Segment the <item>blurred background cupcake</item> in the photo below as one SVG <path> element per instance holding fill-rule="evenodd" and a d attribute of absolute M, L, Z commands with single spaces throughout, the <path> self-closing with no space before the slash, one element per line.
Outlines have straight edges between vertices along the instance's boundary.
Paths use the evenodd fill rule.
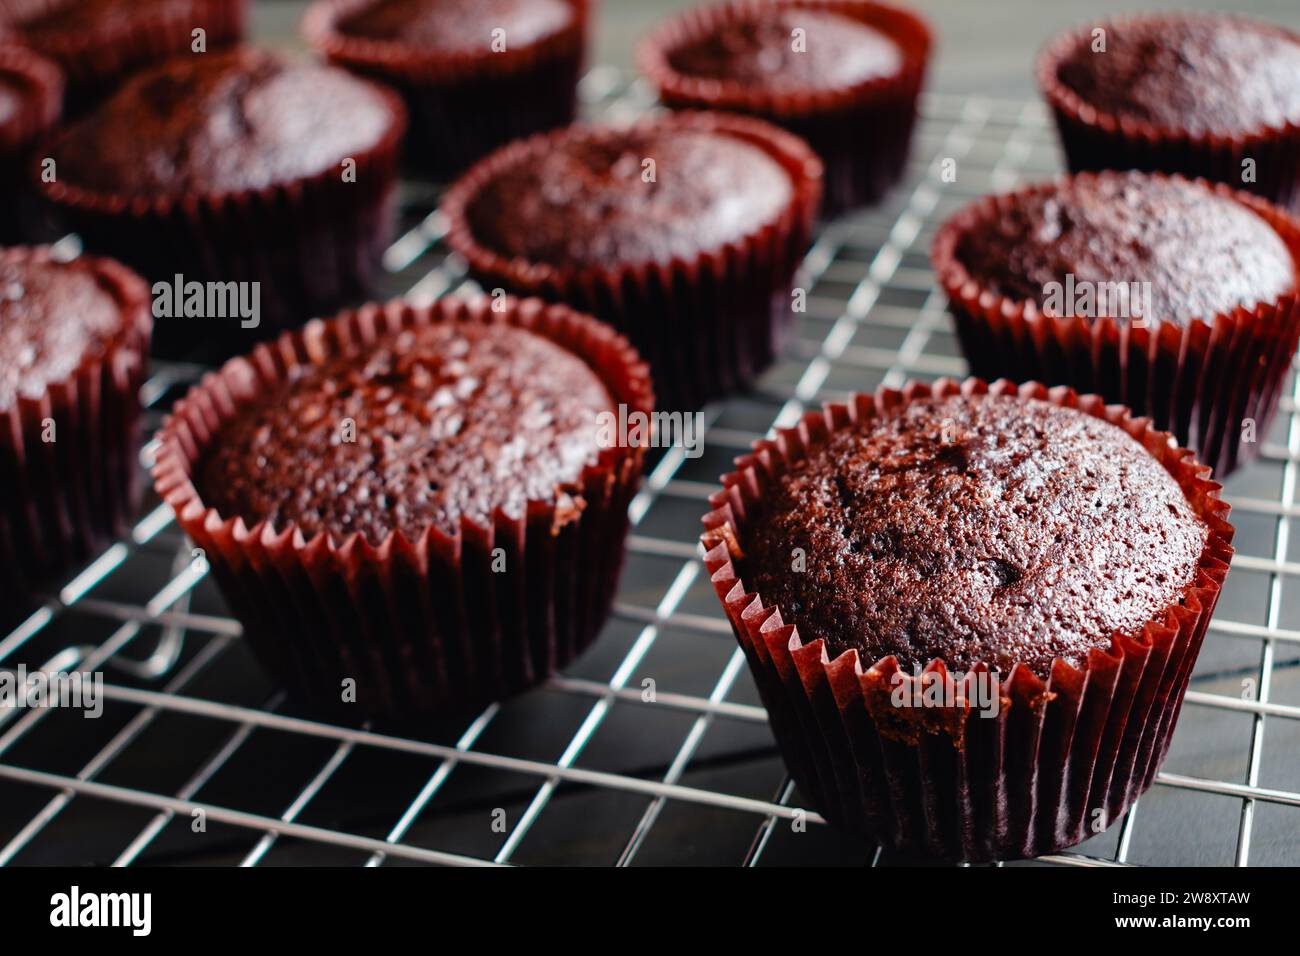
<path fill-rule="evenodd" d="M 26 169 L 33 147 L 53 126 L 61 114 L 63 93 L 63 76 L 54 63 L 22 47 L 0 45 L 0 202 L 7 211 L 0 218 L 0 243 L 13 244 L 32 237 L 39 229 L 39 215 L 33 202 L 35 191 L 29 183 Z"/>
<path fill-rule="evenodd" d="M 74 113 L 104 98 L 131 73 L 177 54 L 217 49 L 239 41 L 244 35 L 248 6 L 247 0 L 6 0 L 0 7 L 0 35 L 54 60 L 67 75 L 69 108 Z"/>
<path fill-rule="evenodd" d="M 875 201 L 903 175 L 932 39 L 926 21 L 906 10 L 865 0 L 743 0 L 733 3 L 693 8 L 665 23 L 639 46 L 639 65 L 665 105 L 674 108 L 716 109 L 757 115 L 806 138 L 825 163 L 825 210 L 830 215 Z"/>
<path fill-rule="evenodd" d="M 411 130 L 405 158 L 412 169 L 440 181 L 455 176 L 471 163 L 510 140 L 571 122 L 575 115 L 577 83 L 583 66 L 593 0 L 322 0 L 309 10 L 302 24 L 306 40 L 333 63 L 390 85 L 401 93 L 411 115 Z"/>
<path fill-rule="evenodd" d="M 7 623 L 26 606 L 35 586 L 44 586 L 92 558 L 127 529 L 137 504 L 138 480 L 137 453 L 141 439 L 138 391 L 144 379 L 151 323 L 148 288 L 141 279 L 115 261 L 86 257 L 65 263 L 45 247 L 14 247 L 0 250 L 0 489 L 0 624 Z"/>
<path fill-rule="evenodd" d="M 1269 23 L 1233 16 L 1194 14 L 1151 14 L 1086 24 L 1056 37 L 1042 50 L 1037 63 L 1038 83 L 1053 112 L 1070 170 L 1133 169 L 1161 171 L 1211 179 L 1254 193 L 1285 207 L 1300 199 L 1300 34 Z"/>
<path fill-rule="evenodd" d="M 32 169 L 43 195 L 66 226 L 80 235 L 88 248 L 114 254 L 154 281 L 257 283 L 257 316 L 171 317 L 159 323 L 155 343 L 159 355 L 221 358 L 364 294 L 378 270 L 381 253 L 394 235 L 398 155 L 406 112 L 393 92 L 338 69 L 249 46 L 224 51 L 181 55 L 134 76 L 103 104 L 60 130 L 40 149 L 53 166 Z"/>

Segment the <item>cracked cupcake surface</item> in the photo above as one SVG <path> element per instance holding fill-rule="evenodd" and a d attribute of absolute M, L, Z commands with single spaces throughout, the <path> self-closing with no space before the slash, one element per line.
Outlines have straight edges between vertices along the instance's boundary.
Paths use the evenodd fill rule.
<path fill-rule="evenodd" d="M 339 542 L 355 531 L 377 546 L 394 530 L 415 541 L 431 526 L 453 535 L 463 517 L 488 526 L 497 507 L 516 519 L 524 514 L 528 500 L 561 501 L 586 466 L 598 460 L 599 413 L 613 410 L 612 399 L 596 373 L 578 357 L 532 332 L 509 326 L 441 323 L 385 337 L 361 354 L 337 356 L 319 365 L 304 366 L 275 392 L 242 410 L 216 435 L 209 456 L 198 464 L 196 485 L 203 502 L 226 517 L 241 516 L 249 526 L 268 518 L 278 529 L 293 521 L 308 538 L 324 530 Z"/>
<path fill-rule="evenodd" d="M 1005 672 L 1019 661 L 1044 678 L 1056 657 L 1079 665 L 1092 647 L 1105 648 L 1115 632 L 1133 633 L 1179 602 L 1183 589 L 1193 581 L 1209 533 L 1174 479 L 1141 445 L 1117 427 L 1079 411 L 1036 400 L 986 396 L 918 400 L 859 427 L 837 431 L 827 444 L 775 482 L 743 534 L 739 576 L 808 641 L 825 638 L 831 658 L 855 647 L 866 665 L 892 653 L 906 669 L 940 658 L 953 670 L 964 670 L 980 660 Z"/>

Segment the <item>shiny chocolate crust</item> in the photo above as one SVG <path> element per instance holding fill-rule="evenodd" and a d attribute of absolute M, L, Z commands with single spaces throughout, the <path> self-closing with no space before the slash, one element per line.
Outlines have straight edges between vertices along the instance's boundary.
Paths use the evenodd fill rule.
<path fill-rule="evenodd" d="M 1264 126 L 1277 127 L 1300 121 L 1300 36 L 1270 24 L 1235 17 L 1204 15 L 1164 15 L 1105 23 L 1105 50 L 1095 51 L 1092 33 L 1081 33 L 1075 47 L 1058 61 L 1056 71 L 1059 81 L 1095 109 L 1168 129 L 1199 133 L 1239 134 Z"/>
<path fill-rule="evenodd" d="M 717 23 L 711 31 L 668 52 L 670 66 L 687 76 L 722 79 L 771 88 L 834 89 L 897 74 L 903 67 L 903 53 L 895 41 L 878 29 L 834 11 L 793 7 L 769 6 L 752 8 L 730 20 Z M 803 30 L 798 47 L 794 38 L 796 30 Z"/>
<path fill-rule="evenodd" d="M 478 242 L 503 256 L 563 267 L 608 266 L 690 259 L 705 251 L 737 241 L 776 220 L 791 202 L 794 188 L 787 172 L 762 149 L 726 132 L 678 129 L 666 124 L 625 130 L 584 128 L 534 151 L 520 154 L 511 166 L 498 172 L 469 202 L 465 216 Z"/>
<path fill-rule="evenodd" d="M 1297 288 L 1297 263 L 1284 241 L 1264 219 L 1243 204 L 1200 183 L 1132 172 L 1077 176 L 1060 181 L 1054 188 L 1024 192 L 997 218 L 983 218 L 959 235 L 954 254 L 973 279 L 995 294 L 1044 307 L 1050 298 L 1049 284 L 1064 288 L 1069 275 L 1077 289 L 1084 285 L 1150 283 L 1150 313 L 1140 318 L 1183 325 L 1195 318 L 1213 319 L 1214 315 L 1273 301 Z M 1085 318 L 1138 318 L 1133 300 L 1124 297 L 1111 303 L 1129 307 L 1109 310 L 1106 296 L 1097 295 L 1093 314 L 1079 313 Z M 1073 305 L 1063 310 L 1053 305 L 1048 314 L 1074 315 Z"/>
<path fill-rule="evenodd" d="M 341 355 L 319 365 L 306 366 L 256 405 L 245 408 L 214 437 L 212 453 L 199 466 L 196 486 L 201 497 L 221 513 L 241 516 L 250 527 L 265 519 L 280 528 L 292 522 L 309 537 L 325 531 L 339 541 L 355 531 L 377 546 L 394 530 L 416 541 L 430 525 L 454 535 L 462 518 L 489 525 L 497 508 L 518 519 L 530 500 L 555 500 L 598 458 L 598 415 L 612 409 L 612 399 L 596 375 L 581 359 L 534 333 L 504 326 L 445 323 L 400 331 L 376 342 L 362 354 Z"/>
<path fill-rule="evenodd" d="M 916 400 L 862 427 L 839 431 L 809 458 L 781 476 L 740 539 L 740 576 L 802 632 L 827 639 L 830 658 L 855 648 L 866 662 L 894 655 L 905 670 L 939 659 L 956 672 L 980 662 L 1008 672 L 1019 662 L 1046 678 L 1056 657 L 1080 666 L 1092 648 L 1105 648 L 1117 632 L 1133 633 L 1161 617 L 1195 578 L 1208 532 L 1175 480 L 1147 450 L 1121 429 L 1080 411 L 1017 396 L 954 395 Z"/>
<path fill-rule="evenodd" d="M 58 138 L 53 150 L 60 178 L 81 188 L 104 193 L 133 196 L 183 192 L 232 193 L 280 184 L 337 167 L 343 160 L 374 149 L 401 121 L 378 90 L 333 67 L 297 62 L 255 47 L 176 58 L 132 78 L 109 100 Z"/>

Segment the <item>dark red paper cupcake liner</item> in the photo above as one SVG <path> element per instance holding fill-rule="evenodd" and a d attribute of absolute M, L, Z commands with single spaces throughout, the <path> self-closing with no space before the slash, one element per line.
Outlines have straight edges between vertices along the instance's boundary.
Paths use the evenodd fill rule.
<path fill-rule="evenodd" d="M 43 219 L 38 201 L 26 174 L 32 148 L 55 124 L 61 115 L 64 85 L 62 74 L 54 63 L 19 46 L 0 45 L 0 76 L 18 88 L 14 111 L 0 123 L 0 206 L 7 211 L 0 218 L 0 244 L 9 245 L 32 239 L 54 237 L 42 235 Z"/>
<path fill-rule="evenodd" d="M 354 154 L 355 176 L 345 181 L 340 164 L 331 166 L 314 175 L 260 188 L 235 192 L 137 196 L 95 192 L 65 181 L 40 182 L 39 169 L 33 171 L 42 194 L 67 228 L 78 233 L 91 250 L 109 250 L 153 281 L 173 282 L 178 274 L 187 282 L 258 282 L 261 314 L 257 328 L 241 329 L 239 318 L 166 318 L 159 321 L 154 334 L 154 353 L 170 357 L 224 358 L 248 348 L 250 344 L 364 295 L 381 269 L 381 256 L 396 231 L 396 195 L 400 144 L 405 127 L 405 109 L 395 93 L 374 85 L 394 119 L 386 134 L 371 149 Z M 56 133 L 41 154 L 51 155 L 64 133 Z"/>
<path fill-rule="evenodd" d="M 1188 679 L 1228 569 L 1233 529 L 1207 469 L 1141 418 L 1069 389 L 968 379 L 879 390 L 805 415 L 799 425 L 756 444 L 710 501 L 715 510 L 705 517 L 705 565 L 748 661 L 788 768 L 813 806 L 834 826 L 870 835 L 886 846 L 953 859 L 981 861 L 1039 856 L 1077 843 L 1113 822 L 1150 786 L 1169 744 Z M 746 589 L 740 575 L 747 524 L 778 477 L 825 443 L 831 434 L 930 395 L 1005 393 L 1046 400 L 1113 423 L 1138 440 L 1171 473 L 1211 531 L 1195 579 L 1176 606 L 1135 634 L 1116 634 L 1107 648 L 1092 650 L 1080 668 L 1057 658 L 1046 681 L 1020 663 L 1001 682 L 998 715 L 982 716 L 969 704 L 971 684 L 990 669 L 978 663 L 958 682 L 941 661 L 930 662 L 920 678 L 901 671 L 894 656 L 868 662 L 851 649 L 831 660 L 824 640 L 783 622 L 782 611 Z M 899 680 L 910 695 L 917 679 L 940 682 L 953 707 L 896 707 L 890 698 Z"/>
<path fill-rule="evenodd" d="M 1180 18 L 1151 15 L 1103 22 L 1063 33 L 1048 43 L 1040 53 L 1035 67 L 1038 85 L 1052 110 L 1069 169 L 1073 172 L 1108 169 L 1154 171 L 1204 178 L 1256 194 L 1282 207 L 1300 210 L 1300 123 L 1289 122 L 1281 126 L 1262 126 L 1247 133 L 1229 135 L 1166 129 L 1132 117 L 1108 113 L 1088 103 L 1058 79 L 1060 62 L 1081 43 L 1090 42 L 1092 30 L 1137 22 L 1175 22 Z M 1255 181 L 1243 181 L 1243 160 L 1255 159 Z M 1300 42 L 1300 35 L 1272 25 L 1273 29 Z M 1224 20 L 1245 19 L 1222 15 Z"/>
<path fill-rule="evenodd" d="M 0 410 L 0 544 L 0 620 L 10 619 L 27 605 L 34 588 L 46 586 L 98 555 L 112 540 L 126 534 L 138 500 L 139 389 L 144 377 L 151 324 L 149 290 L 141 279 L 113 260 L 86 258 L 100 285 L 116 300 L 121 316 L 121 329 L 100 350 L 86 356 L 67 378 L 49 384 L 39 399 L 20 395 L 12 406 Z M 17 247 L 0 250 L 0 263 L 51 260 L 46 247 Z"/>
<path fill-rule="evenodd" d="M 535 300 L 509 300 L 499 313 L 488 299 L 447 298 L 425 307 L 398 301 L 347 312 L 327 322 L 315 320 L 208 375 L 177 405 L 162 427 L 154 477 L 156 489 L 206 558 L 235 616 L 265 668 L 297 698 L 325 709 L 397 719 L 463 711 L 526 689 L 575 658 L 595 639 L 610 610 L 620 573 L 630 502 L 639 481 L 645 445 L 605 448 L 568 491 L 550 501 L 530 500 L 522 516 L 513 517 L 498 509 L 490 525 L 464 519 L 454 537 L 432 527 L 415 542 L 396 532 L 377 545 L 355 534 L 339 542 L 325 532 L 309 539 L 294 525 L 246 524 L 206 506 L 190 478 L 216 434 L 247 400 L 272 390 L 298 367 L 363 350 L 383 334 L 439 322 L 497 323 L 528 329 L 581 357 L 629 413 L 654 411 L 647 369 L 624 338 L 585 315 Z M 339 704 L 344 679 L 356 680 L 357 702 L 344 708 Z M 506 572 L 495 572 L 493 550 L 504 549 Z"/>
<path fill-rule="evenodd" d="M 187 0 L 171 3 L 155 3 L 134 13 L 130 21 L 121 20 L 110 30 L 68 30 L 53 34 L 32 35 L 23 32 L 18 25 L 63 6 L 68 0 L 12 0 L 0 15 L 0 38 L 21 44 L 56 62 L 66 75 L 70 111 L 81 111 L 111 92 L 125 76 L 141 68 L 193 49 L 195 29 L 204 29 L 206 48 L 210 51 L 243 39 L 247 15 L 247 0 Z"/>
<path fill-rule="evenodd" d="M 1040 184 L 1016 193 L 986 197 L 961 210 L 938 231 L 931 251 L 934 270 L 949 300 L 961 346 L 974 376 L 1064 384 L 1083 392 L 1100 394 L 1107 402 L 1127 405 L 1135 414 L 1150 417 L 1154 427 L 1171 432 L 1221 479 L 1258 454 L 1275 414 L 1286 374 L 1300 338 L 1300 295 L 1293 292 L 1274 301 L 1210 317 L 1189 317 L 1182 327 L 1168 322 L 1139 327 L 1122 320 L 1067 318 L 1045 315 L 1031 301 L 1010 299 L 982 287 L 961 264 L 956 251 L 964 233 L 978 223 L 996 221 L 1026 196 L 1055 188 L 1053 184 Z M 1300 222 L 1254 196 L 1202 181 L 1204 186 L 1249 208 L 1266 221 L 1284 241 L 1300 269 Z M 1244 425 L 1247 419 L 1254 421 L 1253 438 Z"/>
<path fill-rule="evenodd" d="M 724 133 L 759 147 L 789 173 L 793 186 L 790 202 L 775 220 L 737 242 L 702 252 L 690 261 L 651 262 L 610 267 L 559 267 L 504 257 L 476 240 L 467 214 L 479 191 L 499 174 L 573 136 L 601 136 L 600 126 L 580 125 L 510 144 L 475 165 L 447 193 L 441 206 L 448 220 L 448 244 L 467 261 L 471 275 L 482 287 L 561 302 L 606 321 L 626 334 L 652 367 L 660 408 L 681 411 L 697 410 L 710 399 L 745 388 L 772 362 L 792 322 L 791 282 L 809 244 L 821 190 L 821 163 L 802 140 L 758 120 L 722 114 L 687 112 L 643 119 L 642 126 Z"/>
<path fill-rule="evenodd" d="M 304 17 L 302 31 L 308 43 L 335 64 L 380 81 L 399 91 L 410 112 L 410 131 L 405 152 L 408 167 L 441 182 L 450 179 L 493 150 L 513 140 L 572 123 L 575 116 L 577 86 L 582 71 L 594 0 L 564 0 L 575 10 L 572 26 L 532 43 L 498 52 L 464 53 L 430 52 L 413 44 L 351 36 L 341 31 L 340 24 L 373 4 L 375 0 L 317 0 Z"/>
<path fill-rule="evenodd" d="M 739 0 L 724 4 L 686 10 L 666 23 L 643 41 L 638 50 L 638 66 L 658 91 L 661 102 L 672 108 L 718 109 L 762 117 L 805 138 L 825 163 L 825 212 L 830 215 L 875 202 L 904 174 L 932 40 L 929 24 L 912 12 L 869 0 L 775 0 L 800 9 L 834 12 L 857 20 L 892 38 L 902 51 L 904 66 L 898 74 L 832 90 L 772 90 L 723 79 L 697 77 L 678 72 L 671 64 L 673 51 L 737 18 L 774 5 L 773 0 Z"/>

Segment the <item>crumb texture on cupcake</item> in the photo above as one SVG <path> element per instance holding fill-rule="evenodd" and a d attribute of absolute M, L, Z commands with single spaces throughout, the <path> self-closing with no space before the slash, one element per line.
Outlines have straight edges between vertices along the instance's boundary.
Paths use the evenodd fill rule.
<path fill-rule="evenodd" d="M 1147 122 L 1160 128 L 1222 134 L 1246 133 L 1264 126 L 1276 127 L 1300 122 L 1300 42 L 1295 35 L 1267 24 L 1227 16 L 1149 16 L 1105 24 L 1105 52 L 1093 52 L 1091 32 L 1081 33 L 1077 48 L 1057 65 L 1058 79 L 1096 110 Z"/>
<path fill-rule="evenodd" d="M 102 286 L 92 270 L 80 264 L 8 257 L 0 259 L 0 410 L 11 408 L 19 398 L 39 399 L 49 385 L 63 380 L 76 371 L 85 358 L 101 351 L 124 326 L 119 306 L 112 294 Z"/>
<path fill-rule="evenodd" d="M 573 27 L 577 19 L 573 4 L 564 0 L 379 0 L 341 19 L 338 28 L 344 36 L 393 42 L 437 53 L 486 53 L 491 52 L 495 30 L 503 30 L 506 49 L 529 45 Z"/>
<path fill-rule="evenodd" d="M 1020 661 L 1045 678 L 1055 657 L 1078 665 L 1093 647 L 1106 647 L 1115 631 L 1133 633 L 1175 603 L 1195 577 L 1209 531 L 1169 472 L 1122 429 L 1079 411 L 1037 400 L 986 396 L 925 398 L 859 427 L 836 432 L 828 443 L 777 481 L 744 533 L 741 578 L 809 641 L 824 637 L 831 657 L 855 647 L 867 665 L 891 653 L 905 669 L 942 658 L 950 669 L 964 670 L 979 660 L 1006 671 Z"/>
<path fill-rule="evenodd" d="M 667 59 L 672 68 L 688 76 L 726 80 L 770 88 L 791 88 L 808 90 L 841 88 L 897 74 L 904 64 L 902 51 L 892 38 L 864 23 L 834 11 L 781 6 L 756 7 L 718 24 L 713 30 L 670 51 Z M 803 31 L 798 45 L 795 31 Z"/>
<path fill-rule="evenodd" d="M 268 518 L 278 529 L 293 521 L 308 537 L 325 531 L 338 541 L 357 531 L 376 546 L 395 530 L 415 542 L 430 526 L 454 535 L 462 517 L 490 527 L 495 508 L 520 518 L 530 500 L 555 501 L 560 488 L 579 479 L 585 466 L 598 461 L 598 414 L 612 409 L 612 399 L 596 373 L 579 358 L 542 337 L 516 327 L 441 323 L 389 335 L 359 354 L 338 355 L 321 364 L 301 367 L 279 390 L 236 415 L 215 437 L 210 454 L 198 465 L 196 486 L 204 503 L 226 517 L 241 516 L 249 526 Z"/>
<path fill-rule="evenodd" d="M 293 60 L 265 50 L 240 48 L 173 59 L 133 77 L 95 112 L 74 124 L 58 142 L 54 153 L 60 178 L 87 190 L 118 195 L 146 196 L 161 192 L 229 193 L 261 188 L 319 174 L 343 161 L 376 148 L 398 120 L 378 90 L 336 68 Z"/>
<path fill-rule="evenodd" d="M 503 256 L 559 266 L 609 266 L 689 259 L 745 238 L 779 218 L 791 203 L 795 190 L 787 171 L 761 148 L 726 133 L 666 126 L 624 130 L 586 130 L 520 154 L 519 160 L 492 178 L 472 199 L 465 213 L 476 240 Z"/>
<path fill-rule="evenodd" d="M 1195 318 L 1210 319 L 1219 314 L 1273 300 L 1296 290 L 1298 266 L 1281 237 L 1265 220 L 1244 205 L 1195 183 L 1137 173 L 1074 176 L 1051 189 L 1027 191 L 1011 199 L 995 218 L 984 217 L 961 235 L 955 250 L 956 257 L 976 281 L 993 293 L 1043 306 L 1051 283 L 1064 283 L 1070 274 L 1076 283 L 1150 283 L 1150 314 L 1142 318 L 1185 325 Z"/>

